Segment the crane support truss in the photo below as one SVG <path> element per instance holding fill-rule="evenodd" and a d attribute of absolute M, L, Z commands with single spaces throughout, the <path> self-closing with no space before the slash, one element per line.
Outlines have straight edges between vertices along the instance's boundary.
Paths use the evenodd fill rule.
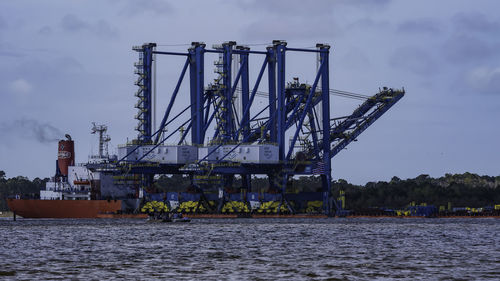
<path fill-rule="evenodd" d="M 151 179 L 154 174 L 188 174 L 193 178 L 214 178 L 222 180 L 209 185 L 220 185 L 221 189 L 232 183 L 235 174 L 241 175 L 243 188 L 251 192 L 250 177 L 256 174 L 268 175 L 270 187 L 281 193 L 286 205 L 285 188 L 289 179 L 295 175 L 319 175 L 322 179 L 323 205 L 325 214 L 330 214 L 331 210 L 341 208 L 331 195 L 331 159 L 403 97 L 405 91 L 385 88 L 364 101 L 351 115 L 338 118 L 330 118 L 330 95 L 337 90 L 330 90 L 329 69 L 330 45 L 318 44 L 316 49 L 289 48 L 285 41 L 276 40 L 263 51 L 254 51 L 246 46 L 240 46 L 231 40 L 209 50 L 204 43 L 194 41 L 186 53 L 158 51 L 155 43 L 149 43 L 133 49 L 139 53 L 139 62 L 135 64 L 139 78 L 136 83 L 139 88 L 136 94 L 139 100 L 136 106 L 139 110 L 138 140 L 117 162 L 93 168 L 110 171 L 125 171 Z M 182 56 L 186 59 L 159 127 L 152 128 L 152 114 L 151 83 L 154 70 L 152 60 L 154 55 Z M 189 134 L 191 138 L 191 145 L 199 149 L 206 148 L 206 153 L 191 161 L 183 163 L 164 163 L 149 160 L 152 154 L 174 135 L 180 138 L 178 145 L 182 145 Z M 286 65 L 287 53 L 316 53 L 319 59 L 317 71 L 312 85 L 300 83 L 297 78 L 292 82 L 286 82 Z M 276 147 L 276 162 L 254 163 L 235 160 L 234 155 L 242 148 L 251 145 L 271 145 Z M 189 72 L 189 105 L 176 115 L 171 117 L 185 74 Z M 216 79 L 206 85 L 205 58 L 209 53 L 219 56 L 215 66 Z M 258 62 L 258 56 L 262 61 L 254 85 L 250 84 L 249 61 L 254 59 Z M 257 91 L 267 70 L 267 93 Z M 256 97 L 267 99 L 267 106 L 257 105 Z M 166 128 L 175 122 L 181 124 L 167 134 Z M 241 101 L 241 117 L 237 113 L 235 100 Z M 205 184 L 192 181 L 202 192 Z M 190 117 L 182 119 L 183 113 L 189 110 Z M 131 158 L 139 149 L 143 152 L 138 156 Z M 233 63 L 235 55 L 239 56 L 239 63 Z M 213 138 L 206 142 L 209 133 Z M 211 157 L 218 152 L 218 157 Z"/>
<path fill-rule="evenodd" d="M 135 118 L 139 121 L 136 130 L 139 132 L 138 139 L 141 143 L 149 143 L 151 140 L 152 118 L 152 77 L 153 67 L 152 69 L 153 61 L 153 52 L 156 47 L 156 43 L 148 43 L 150 44 L 145 44 L 139 47 L 134 47 L 133 50 L 139 53 L 139 61 L 134 64 L 136 68 L 135 74 L 139 75 L 135 83 L 139 88 L 135 94 L 138 99 L 138 103 L 134 106 L 139 110 Z"/>

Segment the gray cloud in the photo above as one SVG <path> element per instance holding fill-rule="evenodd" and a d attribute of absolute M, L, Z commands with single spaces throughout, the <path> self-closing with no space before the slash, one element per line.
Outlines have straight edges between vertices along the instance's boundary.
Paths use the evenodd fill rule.
<path fill-rule="evenodd" d="M 27 138 L 42 143 L 48 143 L 55 142 L 62 138 L 63 138 L 64 134 L 57 128 L 48 123 L 40 122 L 36 120 L 30 119 L 22 119 L 7 123 L 1 123 L 0 128 L 5 134 L 15 138 L 21 137 L 22 138 Z"/>
<path fill-rule="evenodd" d="M 90 25 L 82 20 L 78 17 L 77 16 L 72 14 L 68 14 L 63 17 L 61 21 L 61 27 L 66 31 L 78 31 L 91 28 L 90 27 Z"/>
<path fill-rule="evenodd" d="M 498 34 L 500 31 L 500 21 L 491 21 L 487 19 L 485 14 L 476 12 L 465 13 L 458 13 L 452 18 L 453 22 L 458 30 L 462 32 L 485 33 L 493 33 Z"/>
<path fill-rule="evenodd" d="M 315 39 L 321 39 L 328 38 L 336 34 L 338 34 L 339 30 L 336 24 L 330 19 L 323 19 L 322 24 L 314 24 L 306 25 L 302 18 L 290 18 L 286 20 L 282 20 L 273 18 L 256 21 L 243 28 L 243 32 L 244 38 L 251 40 L 261 40 L 267 42 L 269 42 L 274 39 L 285 39 L 290 41 L 294 40 Z M 317 19 L 311 19 L 309 23 L 317 22 Z"/>
<path fill-rule="evenodd" d="M 485 14 L 476 12 L 461 12 L 456 14 L 452 18 L 454 33 L 443 43 L 443 51 L 445 59 L 449 62 L 455 64 L 472 64 L 476 65 L 498 60 L 499 55 L 498 50 L 500 46 L 499 37 L 500 39 L 500 21 L 494 20 L 490 20 Z"/>
<path fill-rule="evenodd" d="M 0 16 L 0 30 L 3 29 L 5 29 L 8 25 L 6 21 L 5 21 L 1 15 Z"/>
<path fill-rule="evenodd" d="M 24 60 L 15 68 L 10 71 L 17 74 L 25 76 L 35 80 L 42 81 L 54 81 L 54 79 L 59 79 L 65 75 L 69 73 L 74 73 L 83 70 L 83 65 L 76 59 L 72 57 L 58 57 L 52 58 L 48 60 L 35 58 L 29 58 Z"/>
<path fill-rule="evenodd" d="M 284 38 L 288 40 L 309 40 L 313 39 L 320 40 L 334 36 L 338 36 L 343 33 L 340 24 L 336 22 L 334 14 L 343 10 L 347 7 L 357 9 L 370 9 L 382 7 L 390 4 L 389 0 L 370 1 L 360 0 L 342 0 L 338 1 L 322 0 L 307 2 L 300 0 L 274 1 L 263 1 L 251 0 L 231 3 L 247 13 L 250 12 L 254 15 L 255 21 L 247 25 L 243 29 L 244 37 L 253 40 L 269 40 L 277 38 Z M 349 25 L 348 28 L 364 27 L 386 27 L 388 23 L 381 21 L 377 21 L 367 18 Z"/>
<path fill-rule="evenodd" d="M 465 74 L 465 80 L 471 91 L 481 94 L 491 94 L 500 95 L 500 67 L 495 68 L 483 67 L 479 67 L 471 70 Z"/>
<path fill-rule="evenodd" d="M 309 1 L 297 0 L 267 1 L 249 0 L 251 1 L 241 1 L 236 3 L 237 6 L 244 10 L 252 9 L 262 14 L 262 12 L 282 15 L 291 15 L 295 17 L 314 18 L 320 15 L 329 15 L 338 8 L 339 10 L 343 6 L 366 9 L 376 9 L 383 8 L 391 2 L 390 0 L 336 0 L 338 1 L 324 0 Z"/>
<path fill-rule="evenodd" d="M 119 32 L 118 31 L 118 30 L 106 21 L 104 20 L 100 20 L 93 26 L 92 30 L 102 37 L 111 37 L 113 38 L 118 37 Z"/>
<path fill-rule="evenodd" d="M 341 0 L 336 2 L 344 5 L 348 5 L 360 8 L 369 9 L 380 9 L 385 7 L 390 4 L 391 0 Z"/>
<path fill-rule="evenodd" d="M 390 65 L 396 68 L 403 69 L 410 71 L 415 74 L 420 75 L 429 75 L 436 72 L 438 65 L 428 52 L 422 49 L 416 47 L 410 46 L 405 46 L 397 49 L 395 51 L 391 56 L 389 60 Z"/>
<path fill-rule="evenodd" d="M 16 58 L 19 58 L 25 56 L 25 55 L 9 43 L 3 42 L 0 41 L 0 56 Z"/>
<path fill-rule="evenodd" d="M 25 79 L 19 78 L 10 83 L 10 88 L 14 93 L 18 93 L 25 94 L 31 92 L 32 88 L 33 88 L 31 84 L 27 81 Z"/>
<path fill-rule="evenodd" d="M 344 56 L 340 57 L 339 62 L 342 68 L 357 69 L 364 69 L 371 64 L 369 58 L 357 47 L 351 47 L 348 51 Z"/>
<path fill-rule="evenodd" d="M 445 42 L 443 46 L 443 53 L 446 60 L 452 63 L 466 63 L 490 60 L 492 57 L 497 56 L 497 48 L 494 43 L 489 42 L 478 37 L 464 34 L 461 34 L 452 36 L 447 40 Z"/>
<path fill-rule="evenodd" d="M 422 18 L 420 19 L 416 19 L 402 22 L 397 26 L 397 30 L 398 32 L 407 33 L 424 33 L 435 34 L 440 32 L 441 30 L 441 26 L 439 22 L 435 19 L 427 18 Z"/>
<path fill-rule="evenodd" d="M 312 5 L 305 5 L 304 1 L 299 0 L 277 1 L 260 1 L 254 0 L 252 1 L 246 1 L 236 3 L 237 6 L 244 10 L 252 10 L 257 11 L 260 13 L 265 12 L 265 13 L 285 15 L 292 15 L 298 17 L 309 17 L 331 13 L 335 3 L 334 1 L 322 0 L 314 1 Z"/>
<path fill-rule="evenodd" d="M 26 56 L 32 55 L 39 56 L 41 53 L 44 56 L 50 53 L 55 53 L 50 50 L 51 49 L 37 47 L 33 45 L 13 44 L 12 41 L 6 41 L 2 42 L 0 39 L 0 56 L 10 57 L 15 58 L 28 57 Z M 17 66 L 22 61 L 17 61 L 16 64 Z"/>
<path fill-rule="evenodd" d="M 369 28 L 370 29 L 380 29 L 389 28 L 390 26 L 389 22 L 386 21 L 374 20 L 371 18 L 365 17 L 367 18 L 362 18 L 351 23 L 347 25 L 346 29 L 361 29 L 365 30 Z"/>
<path fill-rule="evenodd" d="M 44 26 L 38 30 L 39 33 L 43 35 L 48 35 L 52 33 L 52 28 L 49 26 Z"/>
<path fill-rule="evenodd" d="M 72 57 L 66 57 L 59 57 L 53 60 L 54 61 L 53 65 L 58 69 L 66 73 L 71 72 L 79 72 L 84 70 L 84 66 L 76 59 Z"/>
<path fill-rule="evenodd" d="M 145 1 L 129 0 L 126 1 L 120 0 L 121 1 L 114 0 L 110 1 L 115 4 L 119 4 L 123 6 L 119 13 L 120 15 L 133 16 L 137 16 L 145 14 L 150 14 L 161 15 L 172 14 L 175 10 L 173 6 L 169 2 L 165 0 L 149 0 Z"/>
<path fill-rule="evenodd" d="M 245 25 L 242 29 L 243 37 L 252 40 L 260 40 L 269 41 L 282 38 L 289 41 L 296 40 L 309 40 L 314 39 L 329 38 L 340 33 L 339 25 L 334 20 L 333 13 L 336 3 L 335 1 L 323 0 L 314 1 L 314 4 L 306 5 L 300 0 L 291 0 L 287 1 L 257 1 L 237 2 L 233 4 L 246 12 L 250 11 L 256 15 L 252 17 L 253 21 Z"/>
<path fill-rule="evenodd" d="M 20 53 L 15 51 L 5 50 L 0 50 L 0 56 L 9 57 L 17 58 L 21 57 L 25 56 L 24 55 Z"/>
<path fill-rule="evenodd" d="M 113 38 L 118 37 L 118 30 L 112 26 L 105 20 L 100 20 L 94 23 L 92 22 L 87 22 L 81 19 L 77 16 L 73 14 L 66 14 L 62 19 L 60 25 L 64 31 L 74 33 L 83 31 L 87 31 L 93 34 L 95 34 L 101 37 L 109 37 Z"/>

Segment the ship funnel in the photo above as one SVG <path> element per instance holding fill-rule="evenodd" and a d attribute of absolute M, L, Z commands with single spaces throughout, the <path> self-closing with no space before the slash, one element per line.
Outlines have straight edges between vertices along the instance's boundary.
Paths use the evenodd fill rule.
<path fill-rule="evenodd" d="M 68 174 L 68 166 L 74 165 L 74 142 L 68 134 L 66 134 L 66 136 L 67 140 L 60 140 L 58 144 L 58 167 L 62 176 L 67 176 Z"/>

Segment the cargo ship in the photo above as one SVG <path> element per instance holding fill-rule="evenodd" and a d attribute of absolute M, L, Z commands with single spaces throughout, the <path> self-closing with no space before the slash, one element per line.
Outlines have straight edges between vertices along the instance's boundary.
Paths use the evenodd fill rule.
<path fill-rule="evenodd" d="M 133 176 L 128 177 L 105 174 L 87 169 L 86 163 L 75 164 L 74 142 L 70 135 L 66 134 L 66 139 L 58 141 L 58 149 L 55 174 L 40 191 L 38 199 L 17 197 L 7 199 L 8 208 L 16 215 L 26 218 L 90 218 L 107 217 L 137 210 L 139 205 L 139 195 L 138 180 Z M 99 134 L 99 154 L 89 156 L 88 163 L 105 163 L 116 160 L 117 156 L 108 154 L 108 144 L 110 137 L 106 134 L 107 126 L 93 123 L 92 134 Z"/>

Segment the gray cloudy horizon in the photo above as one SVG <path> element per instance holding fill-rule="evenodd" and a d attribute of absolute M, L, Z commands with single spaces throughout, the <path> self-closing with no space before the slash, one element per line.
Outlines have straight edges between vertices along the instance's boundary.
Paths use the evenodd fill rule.
<path fill-rule="evenodd" d="M 232 40 L 258 50 L 275 39 L 285 39 L 291 47 L 308 47 L 320 43 L 332 44 L 330 72 L 331 88 L 372 95 L 382 86 L 406 88 L 406 96 L 343 151 L 333 159 L 333 178 L 361 184 L 371 181 L 390 180 L 392 176 L 411 178 L 425 173 L 438 178 L 446 173 L 469 172 L 494 176 L 500 175 L 500 134 L 496 123 L 500 118 L 500 27 L 499 2 L 490 0 L 396 1 L 387 0 L 243 1 L 216 0 L 212 1 L 127 1 L 109 0 L 102 1 L 20 0 L 0 2 L 0 131 L 0 168 L 9 176 L 48 177 L 54 174 L 57 147 L 51 140 L 68 133 L 75 139 L 77 162 L 86 162 L 88 153 L 96 149 L 96 138 L 90 134 L 91 122 L 106 123 L 109 127 L 112 147 L 135 137 L 135 91 L 133 67 L 138 55 L 130 49 L 145 42 L 157 42 L 162 49 L 182 51 L 193 41 L 203 41 L 209 46 Z M 182 66 L 182 60 L 160 58 L 158 77 L 163 83 L 159 87 L 158 112 L 163 110 Z M 291 55 L 287 59 L 289 69 L 287 79 L 298 76 L 304 81 L 313 81 L 310 57 L 295 57 Z M 332 101 L 332 116 L 340 116 L 353 110 L 357 104 L 334 97 Z M 211 59 L 206 58 L 207 72 L 211 72 Z M 187 89 L 184 84 L 180 94 Z"/>

